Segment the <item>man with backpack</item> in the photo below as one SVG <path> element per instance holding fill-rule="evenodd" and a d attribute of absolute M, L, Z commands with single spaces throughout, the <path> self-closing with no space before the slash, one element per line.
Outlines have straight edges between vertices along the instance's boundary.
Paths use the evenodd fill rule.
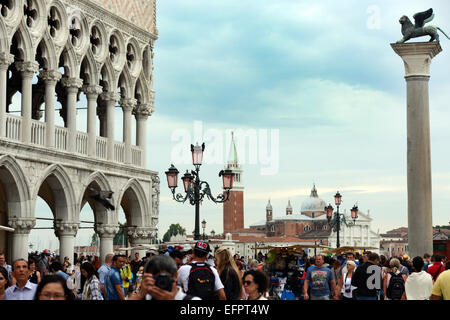
<path fill-rule="evenodd" d="M 181 266 L 178 271 L 178 282 L 188 295 L 200 297 L 203 300 L 226 300 L 224 288 L 219 275 L 216 269 L 208 264 L 206 260 L 210 251 L 211 251 L 208 242 L 198 241 L 195 245 L 192 256 L 192 260 L 189 264 Z"/>
<path fill-rule="evenodd" d="M 391 259 L 389 264 L 392 271 L 386 275 L 384 284 L 383 288 L 384 296 L 385 300 L 400 300 L 404 299 L 406 277 L 400 270 L 401 263 L 400 263 L 399 259 L 395 258 Z"/>
<path fill-rule="evenodd" d="M 380 259 L 378 253 L 370 253 L 367 257 L 367 262 L 363 262 L 356 270 L 352 278 L 351 285 L 357 288 L 355 292 L 357 300 L 378 300 L 378 295 L 381 290 L 382 269 L 378 264 Z"/>

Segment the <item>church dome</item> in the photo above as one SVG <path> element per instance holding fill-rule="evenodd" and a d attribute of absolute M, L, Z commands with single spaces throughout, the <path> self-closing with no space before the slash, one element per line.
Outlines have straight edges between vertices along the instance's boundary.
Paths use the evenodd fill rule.
<path fill-rule="evenodd" d="M 301 214 L 319 213 L 323 213 L 325 212 L 324 208 L 327 206 L 326 202 L 318 197 L 317 191 L 314 185 L 309 198 L 304 201 L 303 202 L 301 206 Z"/>

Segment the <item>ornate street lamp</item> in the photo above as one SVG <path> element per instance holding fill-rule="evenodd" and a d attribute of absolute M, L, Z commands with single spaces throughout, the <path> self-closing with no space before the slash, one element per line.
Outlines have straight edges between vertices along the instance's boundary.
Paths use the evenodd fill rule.
<path fill-rule="evenodd" d="M 332 229 L 336 232 L 337 238 L 336 248 L 340 248 L 340 235 L 341 223 L 344 223 L 348 227 L 353 227 L 355 224 L 358 217 L 358 208 L 355 204 L 351 210 L 351 216 L 354 222 L 347 222 L 344 214 L 339 214 L 339 207 L 342 202 L 342 197 L 339 191 L 334 195 L 335 203 L 337 207 L 337 211 L 333 214 L 334 209 L 330 204 L 324 208 L 327 217 L 328 223 Z"/>
<path fill-rule="evenodd" d="M 234 177 L 234 173 L 229 169 L 223 170 L 219 172 L 219 177 L 222 177 L 223 187 L 226 193 L 222 193 L 215 197 L 211 194 L 211 191 L 209 185 L 206 181 L 201 181 L 199 175 L 200 166 L 202 165 L 203 157 L 203 153 L 205 149 L 205 144 L 203 143 L 200 147 L 197 142 L 196 146 L 191 144 L 192 160 L 196 169 L 189 172 L 188 169 L 181 179 L 182 179 L 185 192 L 185 196 L 179 193 L 175 195 L 175 189 L 177 188 L 178 170 L 173 165 L 165 172 L 167 177 L 168 185 L 172 192 L 174 201 L 183 203 L 189 199 L 190 204 L 195 206 L 195 221 L 194 240 L 200 240 L 199 225 L 199 215 L 200 205 L 205 195 L 212 201 L 216 203 L 223 203 L 228 200 L 230 191 L 233 187 Z"/>
<path fill-rule="evenodd" d="M 201 225 L 202 223 L 203 233 L 203 240 L 206 240 L 205 230 L 206 226 L 206 222 L 204 218 L 202 222 Z"/>

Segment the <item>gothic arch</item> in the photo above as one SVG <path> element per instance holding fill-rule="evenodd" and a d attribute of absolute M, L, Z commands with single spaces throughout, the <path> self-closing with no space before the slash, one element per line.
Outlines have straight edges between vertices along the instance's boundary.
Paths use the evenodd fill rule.
<path fill-rule="evenodd" d="M 80 67 L 77 56 L 73 47 L 71 43 L 67 42 L 63 51 L 60 58 L 61 66 L 64 67 L 64 74 L 66 77 L 73 78 L 78 78 L 80 73 Z"/>
<path fill-rule="evenodd" d="M 127 221 L 127 226 L 136 226 L 143 227 L 150 223 L 146 219 L 146 215 L 149 211 L 147 198 L 144 190 L 141 184 L 138 180 L 133 178 L 129 180 L 125 186 L 121 191 L 118 198 L 119 200 L 116 207 L 121 206 L 124 210 Z"/>
<path fill-rule="evenodd" d="M 9 38 L 5 24 L 3 20 L 4 19 L 0 19 L 0 52 L 9 52 L 10 50 L 9 46 L 9 42 L 8 40 Z"/>
<path fill-rule="evenodd" d="M 55 219 L 61 219 L 64 221 L 74 222 L 78 221 L 78 206 L 76 202 L 75 192 L 70 178 L 64 167 L 58 164 L 52 164 L 44 172 L 36 185 L 36 189 L 34 190 L 32 199 L 36 199 L 38 195 L 49 205 L 54 215 Z"/>
<path fill-rule="evenodd" d="M 149 91 L 146 80 L 145 79 L 144 72 L 141 72 L 140 76 L 137 80 L 135 86 L 135 97 L 138 101 L 138 104 L 145 104 L 150 102 Z"/>
<path fill-rule="evenodd" d="M 40 66 L 47 70 L 53 70 L 57 71 L 58 67 L 59 57 L 56 51 L 54 44 L 47 34 L 45 34 L 40 43 L 38 47 L 40 48 L 42 61 L 43 64 L 44 65 Z"/>
<path fill-rule="evenodd" d="M 97 85 L 99 82 L 99 71 L 95 62 L 95 59 L 93 55 L 91 50 L 88 50 L 82 62 L 80 70 L 80 78 L 84 80 L 84 85 Z"/>
<path fill-rule="evenodd" d="M 117 80 L 114 71 L 114 69 L 109 59 L 107 59 L 101 70 L 103 84 L 101 84 L 103 87 L 103 91 L 106 92 L 116 92 L 117 86 Z"/>
<path fill-rule="evenodd" d="M 127 67 L 125 67 L 119 78 L 118 85 L 120 87 L 121 91 L 121 95 L 123 99 L 130 99 L 134 97 L 135 87 L 136 81 L 134 81 Z"/>
<path fill-rule="evenodd" d="M 9 155 L 0 156 L 0 183 L 2 186 L 6 195 L 7 201 L 8 216 L 11 217 L 23 218 L 32 216 L 29 204 L 30 196 L 30 192 L 26 177 L 21 167 L 13 157 Z"/>
<path fill-rule="evenodd" d="M 31 36 L 28 30 L 24 25 L 24 22 L 22 22 L 13 37 L 16 37 L 17 41 L 18 55 L 17 60 L 19 60 L 27 62 L 34 62 L 35 58 L 35 52 L 34 50 L 32 41 Z"/>

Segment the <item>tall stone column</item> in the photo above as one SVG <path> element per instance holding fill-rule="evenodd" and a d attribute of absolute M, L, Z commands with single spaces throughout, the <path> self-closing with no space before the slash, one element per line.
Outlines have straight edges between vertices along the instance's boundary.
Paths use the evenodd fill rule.
<path fill-rule="evenodd" d="M 137 99 L 121 99 L 121 105 L 123 112 L 123 141 L 125 144 L 125 163 L 129 165 L 132 161 L 131 152 L 131 119 L 132 113 L 137 103 Z"/>
<path fill-rule="evenodd" d="M 100 95 L 106 104 L 106 126 L 107 148 L 107 160 L 114 161 L 114 119 L 115 107 L 116 103 L 120 100 L 120 94 L 116 93 L 107 92 Z"/>
<path fill-rule="evenodd" d="M 22 99 L 21 103 L 22 129 L 22 136 L 21 138 L 22 142 L 27 144 L 31 143 L 31 131 L 32 109 L 32 81 L 34 74 L 38 72 L 39 68 L 38 64 L 34 62 L 20 62 L 16 63 L 17 70 L 21 72 L 22 80 Z"/>
<path fill-rule="evenodd" d="M 7 72 L 8 68 L 14 61 L 14 56 L 8 53 L 2 52 L 0 55 L 0 95 L 5 98 L 0 100 L 0 138 L 6 137 L 6 108 L 7 98 L 6 100 L 7 94 Z"/>
<path fill-rule="evenodd" d="M 55 89 L 57 82 L 61 79 L 62 75 L 59 71 L 47 70 L 41 70 L 39 77 L 44 80 L 45 86 L 45 111 L 46 133 L 46 146 L 50 148 L 55 148 Z"/>
<path fill-rule="evenodd" d="M 152 104 L 141 104 L 136 107 L 133 112 L 135 116 L 136 120 L 136 132 L 137 130 L 136 139 L 136 143 L 138 147 L 142 150 L 141 167 L 146 168 L 147 148 L 146 146 L 147 142 L 147 120 L 154 110 Z"/>
<path fill-rule="evenodd" d="M 96 138 L 97 134 L 96 119 L 97 101 L 98 97 L 102 92 L 102 87 L 97 85 L 92 85 L 90 86 L 85 86 L 83 89 L 87 97 L 88 105 L 88 121 L 87 125 L 88 141 L 88 156 L 92 157 L 96 157 Z"/>
<path fill-rule="evenodd" d="M 105 258 L 106 254 L 112 254 L 114 253 L 113 246 L 113 241 L 114 237 L 119 230 L 119 226 L 118 225 L 114 225 L 96 224 L 95 227 L 95 232 L 99 235 L 100 239 L 100 260 L 103 265 Z"/>
<path fill-rule="evenodd" d="M 71 264 L 75 263 L 73 262 L 74 255 L 74 240 L 77 233 L 79 227 L 78 223 L 58 221 L 54 220 L 54 227 L 55 235 L 59 238 L 60 246 L 60 251 L 59 249 L 60 257 L 60 262 L 64 263 L 64 257 L 68 257 Z"/>
<path fill-rule="evenodd" d="M 438 42 L 391 44 L 394 51 L 402 58 L 405 68 L 405 77 L 407 85 L 407 173 L 408 195 L 408 243 L 410 255 L 414 257 L 433 252 L 432 205 L 431 167 L 430 152 L 430 131 L 429 108 L 429 96 L 428 85 L 430 77 L 430 67 L 432 59 L 443 50 Z"/>
<path fill-rule="evenodd" d="M 74 153 L 76 152 L 76 132 L 77 134 L 76 125 L 76 117 L 77 113 L 76 109 L 77 105 L 77 97 L 79 89 L 82 87 L 83 81 L 78 78 L 63 78 L 62 81 L 63 86 L 66 88 L 67 96 L 67 112 L 66 116 L 67 120 L 68 137 L 67 144 L 67 151 Z"/>
<path fill-rule="evenodd" d="M 12 244 L 11 261 L 19 259 L 23 259 L 28 260 L 28 240 L 31 229 L 33 229 L 36 223 L 36 220 L 32 218 L 12 218 L 8 220 L 8 225 L 16 230 L 11 234 Z"/>

